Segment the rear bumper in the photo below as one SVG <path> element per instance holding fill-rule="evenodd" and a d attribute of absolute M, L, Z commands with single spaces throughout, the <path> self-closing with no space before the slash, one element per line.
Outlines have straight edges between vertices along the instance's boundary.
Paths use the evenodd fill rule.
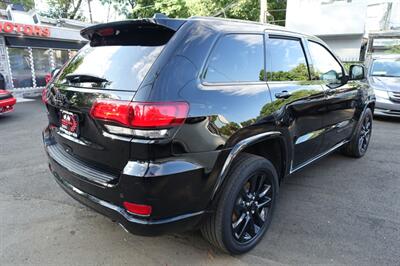
<path fill-rule="evenodd" d="M 56 181 L 66 193 L 76 200 L 102 214 L 121 225 L 129 232 L 134 234 L 150 236 L 164 234 L 162 233 L 171 232 L 186 231 L 195 228 L 200 222 L 203 216 L 204 211 L 186 214 L 165 219 L 153 220 L 142 219 L 135 217 L 127 212 L 121 207 L 100 199 L 81 190 L 73 186 L 60 176 L 56 171 L 52 171 Z"/>
<path fill-rule="evenodd" d="M 105 172 L 101 182 L 97 182 L 95 178 L 99 176 L 100 169 L 90 168 L 77 160 L 68 159 L 61 154 L 56 154 L 55 144 L 52 136 L 54 130 L 47 128 L 43 133 L 44 146 L 49 160 L 49 167 L 57 182 L 70 196 L 122 225 L 131 233 L 143 235 L 156 235 L 168 232 L 186 231 L 197 227 L 205 215 L 209 205 L 214 182 L 212 177 L 205 173 L 205 168 L 192 160 L 177 158 L 170 158 L 161 162 L 143 162 L 129 161 L 124 169 L 116 179 L 110 178 L 111 182 L 104 184 L 108 179 Z M 153 206 L 151 217 L 142 217 L 130 214 L 123 207 L 124 201 Z M 210 153 L 204 156 L 210 158 Z"/>

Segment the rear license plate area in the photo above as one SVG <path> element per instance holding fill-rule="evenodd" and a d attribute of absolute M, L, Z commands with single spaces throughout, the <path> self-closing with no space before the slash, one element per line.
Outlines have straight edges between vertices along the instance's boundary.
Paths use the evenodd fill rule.
<path fill-rule="evenodd" d="M 60 131 L 61 131 L 66 134 L 74 137 L 77 138 L 79 137 L 79 117 L 78 115 L 68 111 L 64 110 L 60 110 Z"/>

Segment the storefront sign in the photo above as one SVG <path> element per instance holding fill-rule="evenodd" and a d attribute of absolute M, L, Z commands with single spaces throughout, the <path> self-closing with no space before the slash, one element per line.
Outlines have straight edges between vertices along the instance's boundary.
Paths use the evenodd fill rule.
<path fill-rule="evenodd" d="M 46 37 L 50 37 L 50 29 L 47 27 L 40 26 L 34 25 L 24 24 L 9 22 L 0 22 L 0 32 L 5 33 L 19 34 L 31 36 Z"/>

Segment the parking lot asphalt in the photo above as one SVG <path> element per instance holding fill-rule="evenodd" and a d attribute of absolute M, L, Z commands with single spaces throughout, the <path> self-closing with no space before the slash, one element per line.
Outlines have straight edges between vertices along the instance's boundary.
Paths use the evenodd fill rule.
<path fill-rule="evenodd" d="M 47 162 L 41 140 L 41 130 L 46 126 L 46 116 L 41 101 L 18 103 L 14 113 L 0 117 L 0 265 L 150 265 L 224 264 L 228 265 L 251 264 L 275 265 L 284 264 L 341 264 L 364 265 L 400 265 L 400 119 L 383 119 L 375 120 L 371 145 L 367 155 L 361 159 L 351 159 L 336 153 L 287 178 L 282 185 L 274 218 L 269 231 L 259 245 L 250 253 L 240 256 L 230 256 L 219 252 L 203 240 L 199 232 L 192 232 L 154 237 L 144 237 L 128 234 L 121 227 L 70 198 L 54 181 L 47 167 Z"/>

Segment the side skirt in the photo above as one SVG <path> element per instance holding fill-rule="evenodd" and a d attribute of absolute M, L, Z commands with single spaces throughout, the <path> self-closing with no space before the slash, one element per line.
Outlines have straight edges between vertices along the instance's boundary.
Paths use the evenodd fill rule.
<path fill-rule="evenodd" d="M 331 153 L 339 148 L 348 142 L 348 139 L 337 144 L 328 150 L 307 161 L 301 164 L 295 168 L 294 169 L 292 164 L 291 169 L 289 174 L 293 174 L 295 172 L 312 163 Z M 292 163 L 293 165 L 293 160 Z"/>

